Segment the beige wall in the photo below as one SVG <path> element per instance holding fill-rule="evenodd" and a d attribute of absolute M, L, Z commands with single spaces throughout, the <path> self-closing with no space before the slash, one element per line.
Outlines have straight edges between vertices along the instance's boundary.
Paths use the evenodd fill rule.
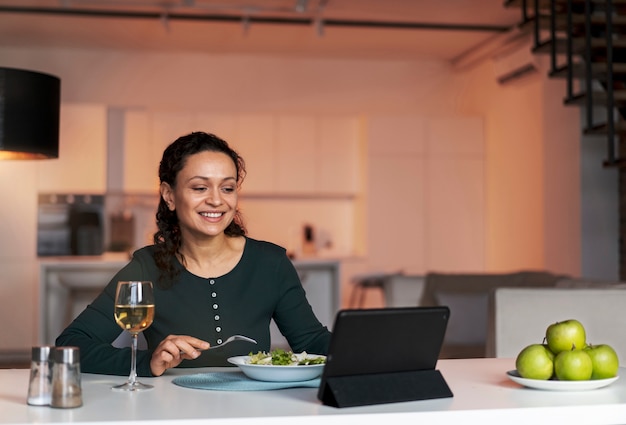
<path fill-rule="evenodd" d="M 62 101 L 67 102 L 85 102 L 118 107 L 146 107 L 153 110 L 246 113 L 351 114 L 365 117 L 375 115 L 455 116 L 466 115 L 484 117 L 485 157 L 485 270 L 494 271 L 527 268 L 550 268 L 557 272 L 576 273 L 578 269 L 576 217 L 570 218 L 573 231 L 563 240 L 563 230 L 553 229 L 546 233 L 546 223 L 577 208 L 575 171 L 568 167 L 562 170 L 563 183 L 568 185 L 561 201 L 549 203 L 551 210 L 546 212 L 547 199 L 545 183 L 550 177 L 544 147 L 547 138 L 551 139 L 550 158 L 559 155 L 559 150 L 570 148 L 555 140 L 560 135 L 547 133 L 544 115 L 549 107 L 556 110 L 549 120 L 561 114 L 560 107 L 543 97 L 549 91 L 539 78 L 518 86 L 501 87 L 495 84 L 489 62 L 476 69 L 457 75 L 444 63 L 417 61 L 312 60 L 262 57 L 222 56 L 57 49 L 22 49 L 0 48 L 1 65 L 49 72 L 62 78 Z M 6 241 L 0 246 L 0 289 L 5 307 L 0 311 L 0 322 L 21 324 L 20 329 L 4 327 L 0 331 L 0 349 L 28 347 L 35 342 L 37 317 L 36 296 L 37 276 L 35 255 L 36 195 L 39 190 L 36 175 L 45 167 L 32 163 L 1 164 L 0 196 L 6 200 L 0 232 L 0 240 Z M 367 270 L 367 258 L 345 262 L 345 276 Z M 559 257 L 559 252 L 567 253 L 567 259 Z"/>
<path fill-rule="evenodd" d="M 582 212 L 587 206 L 582 204 L 581 126 L 580 122 L 581 110 L 578 106 L 562 106 L 566 90 L 564 81 L 559 80 L 543 80 L 543 112 L 542 128 L 544 156 L 543 168 L 545 176 L 544 181 L 544 201 L 545 205 L 544 246 L 545 266 L 550 269 L 568 272 L 575 276 L 585 275 L 582 265 L 582 247 L 584 239 L 581 235 L 582 229 Z M 593 168 L 592 174 L 605 175 L 606 171 L 599 160 Z M 610 270 L 605 270 L 603 277 L 607 276 L 617 277 L 617 267 L 613 276 Z M 607 194 L 602 192 L 599 196 L 603 197 Z M 608 196 L 616 196 L 617 191 Z"/>
<path fill-rule="evenodd" d="M 459 110 L 464 113 L 474 113 L 484 116 L 486 152 L 486 269 L 492 271 L 506 271 L 524 268 L 542 269 L 579 276 L 581 271 L 580 205 L 580 112 L 578 108 L 563 106 L 566 89 L 564 80 L 548 80 L 548 56 L 537 59 L 538 71 L 522 79 L 503 85 L 496 83 L 492 61 L 485 61 L 477 68 L 465 73 L 458 80 L 460 97 Z"/>
<path fill-rule="evenodd" d="M 541 96 L 541 79 L 538 75 L 509 85 L 499 86 L 490 75 L 490 64 L 486 62 L 483 74 L 477 74 L 472 83 L 473 95 L 468 97 L 476 109 L 482 110 L 485 115 L 487 161 L 486 170 L 486 198 L 487 268 L 494 270 L 508 270 L 518 268 L 543 268 L 543 182 L 541 122 L 542 111 Z"/>
<path fill-rule="evenodd" d="M 333 113 L 423 111 L 430 113 L 449 113 L 457 94 L 447 92 L 449 65 L 433 61 L 387 61 L 292 59 L 233 55 L 217 56 L 197 54 L 168 54 L 70 49 L 21 49 L 1 48 L 2 66 L 12 66 L 52 73 L 61 78 L 63 102 L 96 102 L 118 107 L 146 106 L 155 110 L 225 112 L 248 112 Z"/>

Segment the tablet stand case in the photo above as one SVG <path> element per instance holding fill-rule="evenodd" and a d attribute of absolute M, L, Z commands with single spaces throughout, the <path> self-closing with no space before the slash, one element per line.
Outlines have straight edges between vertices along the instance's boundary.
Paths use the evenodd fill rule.
<path fill-rule="evenodd" d="M 324 383 L 326 387 L 322 399 L 323 404 L 339 408 L 388 403 L 454 397 L 441 373 L 437 370 L 421 370 L 416 371 L 370 374 L 348 376 L 328 377 Z"/>
<path fill-rule="evenodd" d="M 441 373 L 435 369 L 450 313 L 448 306 L 412 307 L 359 310 L 343 310 L 338 312 L 318 395 L 323 404 L 336 407 L 346 407 L 453 397 L 452 393 Z M 374 357 L 370 356 L 372 338 L 384 337 L 384 343 Z M 407 332 L 411 335 L 410 340 L 405 337 Z"/>

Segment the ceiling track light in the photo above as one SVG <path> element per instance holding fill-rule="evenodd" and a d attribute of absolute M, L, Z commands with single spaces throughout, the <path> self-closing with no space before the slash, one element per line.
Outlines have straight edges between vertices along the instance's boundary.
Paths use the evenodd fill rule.
<path fill-rule="evenodd" d="M 296 0 L 295 11 L 298 13 L 304 13 L 307 11 L 308 1 L 309 0 Z"/>
<path fill-rule="evenodd" d="M 128 7 L 132 5 L 139 7 L 141 0 L 71 0 L 73 7 L 28 7 L 0 6 L 0 13 L 44 14 L 58 16 L 71 16 L 105 18 L 161 19 L 167 30 L 167 20 L 178 21 L 227 22 L 240 24 L 245 15 L 253 24 L 315 26 L 318 34 L 323 37 L 326 28 L 366 28 L 387 29 L 453 31 L 507 33 L 513 30 L 511 26 L 480 24 L 458 24 L 406 21 L 340 19 L 329 17 L 324 17 L 325 7 L 329 4 L 329 0 L 319 0 L 315 3 L 308 3 L 308 12 L 303 15 L 296 15 L 292 6 L 279 8 L 243 6 L 242 5 L 208 4 L 196 0 L 192 9 L 197 13 L 178 13 L 177 9 L 187 0 L 179 0 L 174 7 L 171 0 L 164 6 L 165 0 L 161 0 L 159 9 L 155 10 L 148 6 L 147 0 L 141 1 L 143 9 L 137 10 Z M 107 8 L 98 9 L 92 8 L 76 8 L 77 4 L 88 4 L 92 6 L 96 4 L 107 4 Z M 214 14 L 209 11 L 228 10 L 229 13 Z M 119 4 L 123 2 L 124 7 L 112 8 L 113 4 Z M 269 12 L 281 12 L 273 17 Z M 68 4 L 70 0 L 58 0 Z M 152 0 L 154 8 L 157 0 Z M 165 13 L 158 11 L 165 9 Z"/>
<path fill-rule="evenodd" d="M 318 37 L 324 37 L 325 28 L 324 27 L 324 22 L 322 16 L 324 8 L 329 0 L 320 0 L 318 4 L 314 21 L 314 23 Z"/>
<path fill-rule="evenodd" d="M 242 19 L 242 23 L 243 33 L 244 36 L 247 36 L 249 32 L 250 22 L 250 16 L 248 15 L 244 15 Z"/>
<path fill-rule="evenodd" d="M 160 16 L 160 21 L 163 27 L 168 34 L 170 32 L 169 17 L 169 13 L 166 11 L 164 11 Z"/>
<path fill-rule="evenodd" d="M 324 27 L 324 23 L 323 19 L 319 16 L 317 16 L 314 21 L 315 28 L 318 36 L 320 38 L 324 36 L 324 32 L 325 28 Z"/>

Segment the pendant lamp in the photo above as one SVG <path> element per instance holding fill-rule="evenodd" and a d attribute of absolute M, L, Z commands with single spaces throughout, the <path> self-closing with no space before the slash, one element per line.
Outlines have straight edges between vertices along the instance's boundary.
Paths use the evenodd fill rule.
<path fill-rule="evenodd" d="M 37 72 L 11 68 L 0 67 L 0 159 L 37 159 L 58 158 L 59 152 L 60 83 L 60 79 L 54 76 Z"/>

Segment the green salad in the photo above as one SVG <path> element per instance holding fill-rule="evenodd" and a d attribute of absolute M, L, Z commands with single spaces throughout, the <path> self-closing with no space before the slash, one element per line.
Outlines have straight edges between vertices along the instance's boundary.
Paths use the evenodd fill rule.
<path fill-rule="evenodd" d="M 310 365 L 325 364 L 325 356 L 312 356 L 304 352 L 296 354 L 291 351 L 287 351 L 282 349 L 275 349 L 268 353 L 264 351 L 260 351 L 255 354 L 251 352 L 249 354 L 248 364 L 265 365 L 280 365 L 284 366 L 305 365 Z"/>

